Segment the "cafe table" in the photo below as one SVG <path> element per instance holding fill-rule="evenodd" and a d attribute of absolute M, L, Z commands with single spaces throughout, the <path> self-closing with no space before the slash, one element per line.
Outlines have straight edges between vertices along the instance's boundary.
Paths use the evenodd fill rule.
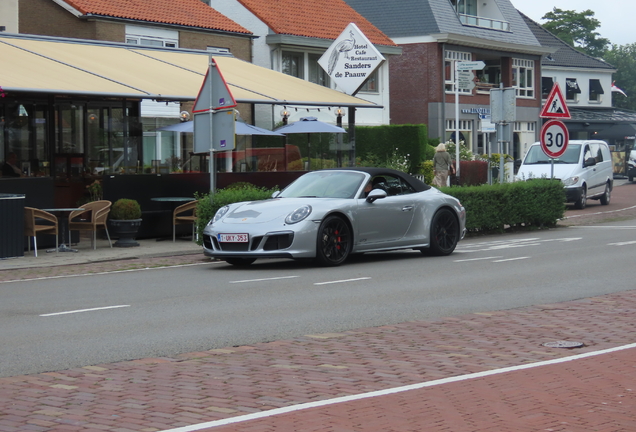
<path fill-rule="evenodd" d="M 80 207 L 81 208 L 45 208 L 40 210 L 59 215 L 58 219 L 59 219 L 61 235 L 61 243 L 55 247 L 57 248 L 47 250 L 47 252 L 78 252 L 78 250 L 70 247 L 71 242 L 71 238 L 69 230 L 69 217 L 72 212 L 78 210 L 86 210 Z M 68 247 L 67 244 L 67 239 L 68 241 Z"/>

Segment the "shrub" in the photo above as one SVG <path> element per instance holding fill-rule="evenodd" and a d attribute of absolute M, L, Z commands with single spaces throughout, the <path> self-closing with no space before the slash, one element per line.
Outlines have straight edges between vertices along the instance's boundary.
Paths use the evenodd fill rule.
<path fill-rule="evenodd" d="M 123 198 L 114 202 L 110 209 L 109 218 L 115 220 L 129 220 L 140 219 L 142 214 L 141 209 L 139 204 L 136 200 Z"/>
<path fill-rule="evenodd" d="M 202 236 L 203 230 L 207 224 L 213 217 L 216 212 L 222 207 L 229 204 L 246 201 L 255 201 L 269 199 L 274 191 L 278 190 L 278 188 L 268 189 L 255 186 L 249 183 L 236 184 L 236 183 L 218 191 L 214 194 L 210 193 L 204 194 L 195 193 L 195 197 L 198 201 L 197 208 L 197 220 L 198 244 L 202 244 Z"/>
<path fill-rule="evenodd" d="M 466 228 L 471 232 L 503 231 L 508 227 L 536 227 L 555 226 L 558 220 L 562 218 L 565 212 L 565 194 L 562 183 L 557 180 L 541 179 L 531 181 L 466 187 L 453 187 L 439 188 L 444 192 L 459 199 L 467 211 Z"/>

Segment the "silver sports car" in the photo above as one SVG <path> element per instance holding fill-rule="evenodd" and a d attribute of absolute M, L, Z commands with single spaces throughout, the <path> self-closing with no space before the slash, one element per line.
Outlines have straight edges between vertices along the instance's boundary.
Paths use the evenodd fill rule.
<path fill-rule="evenodd" d="M 342 168 L 309 172 L 300 177 L 280 192 L 274 193 L 271 199 L 231 204 L 220 208 L 203 232 L 204 255 L 222 259 L 233 265 L 249 265 L 259 258 L 271 258 L 314 259 L 323 266 L 336 266 L 342 264 L 351 254 L 402 249 L 414 249 L 437 255 L 447 255 L 453 252 L 457 244 L 465 235 L 465 209 L 458 200 L 403 172 L 381 168 Z"/>

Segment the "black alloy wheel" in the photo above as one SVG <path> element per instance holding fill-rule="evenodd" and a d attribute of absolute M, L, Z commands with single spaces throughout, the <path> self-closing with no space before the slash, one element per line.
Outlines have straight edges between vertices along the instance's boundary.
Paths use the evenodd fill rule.
<path fill-rule="evenodd" d="M 422 250 L 423 253 L 429 253 L 438 256 L 450 255 L 455 249 L 460 238 L 460 229 L 458 220 L 453 211 L 447 208 L 441 208 L 434 216 L 431 223 L 430 244 L 429 250 Z"/>
<path fill-rule="evenodd" d="M 320 225 L 318 232 L 316 255 L 316 259 L 319 264 L 325 266 L 337 266 L 343 263 L 349 255 L 352 248 L 352 237 L 349 225 L 340 216 L 328 216 Z"/>

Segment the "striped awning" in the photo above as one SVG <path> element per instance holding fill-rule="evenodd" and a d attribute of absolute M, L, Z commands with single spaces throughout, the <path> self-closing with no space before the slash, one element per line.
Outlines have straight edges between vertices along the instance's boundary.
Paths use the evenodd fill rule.
<path fill-rule="evenodd" d="M 172 49 L 161 49 L 106 42 L 37 37 L 18 35 L 1 35 L 0 40 L 0 56 L 3 60 L 0 70 L 0 86 L 7 92 L 15 91 L 54 94 L 136 98 L 171 101 L 194 101 L 201 88 L 210 60 L 210 54 L 204 51 Z M 291 105 L 336 106 L 382 108 L 374 103 L 231 57 L 215 56 L 214 60 L 226 81 L 235 100 L 240 103 Z"/>

